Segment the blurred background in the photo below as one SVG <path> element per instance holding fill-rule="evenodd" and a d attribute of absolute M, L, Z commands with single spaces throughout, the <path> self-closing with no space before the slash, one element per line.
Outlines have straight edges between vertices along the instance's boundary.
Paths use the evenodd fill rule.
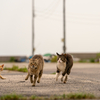
<path fill-rule="evenodd" d="M 70 53 L 74 58 L 74 61 L 78 61 L 83 62 L 87 61 L 88 62 L 98 62 L 100 57 L 100 45 L 99 47 L 100 41 L 100 4 L 100 0 L 0 0 L 0 61 L 11 61 L 22 62 L 27 61 L 26 59 L 32 56 L 32 52 L 33 48 L 32 45 L 32 41 L 33 39 L 34 49 L 34 54 L 41 54 L 43 55 L 46 62 L 50 62 L 53 57 L 53 60 L 51 61 L 55 61 L 56 57 L 55 56 L 56 52 L 60 53 L 64 53 L 63 46 L 65 41 L 66 52 L 66 53 Z M 65 37 L 64 36 L 64 26 L 65 28 Z M 65 20 L 64 22 L 64 14 L 65 14 Z M 34 32 L 34 38 L 32 38 L 33 34 Z M 31 22 L 33 18 L 34 22 Z M 65 13 L 64 12 L 63 9 L 65 9 Z M 65 4 L 65 8 L 64 7 L 64 3 Z"/>

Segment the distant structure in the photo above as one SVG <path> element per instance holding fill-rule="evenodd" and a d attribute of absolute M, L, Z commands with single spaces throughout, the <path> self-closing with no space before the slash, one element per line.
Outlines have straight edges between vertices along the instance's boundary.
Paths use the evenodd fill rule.
<path fill-rule="evenodd" d="M 25 56 L 0 56 L 0 62 L 13 62 L 11 61 L 18 62 L 22 62 L 23 60 L 23 62 L 28 58 Z"/>
<path fill-rule="evenodd" d="M 85 59 L 89 59 L 93 58 L 96 59 L 97 58 L 97 54 L 99 53 L 70 53 L 73 57 L 74 58 L 78 58 L 82 60 Z M 23 59 L 27 59 L 27 57 L 25 56 L 0 56 L 0 62 L 10 62 L 11 58 L 14 58 L 15 60 L 15 62 L 19 62 L 23 60 Z M 99 58 L 99 60 L 100 60 L 100 59 Z"/>
<path fill-rule="evenodd" d="M 97 57 L 97 53 L 71 53 L 69 54 L 73 55 L 74 58 L 87 59 L 96 58 Z"/>

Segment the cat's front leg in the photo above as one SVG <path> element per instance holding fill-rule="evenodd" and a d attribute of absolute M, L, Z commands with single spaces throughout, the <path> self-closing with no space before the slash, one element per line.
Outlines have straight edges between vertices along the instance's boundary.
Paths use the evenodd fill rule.
<path fill-rule="evenodd" d="M 33 83 L 33 75 L 30 75 L 30 82 Z"/>
<path fill-rule="evenodd" d="M 63 83 L 63 80 L 64 76 L 62 75 L 61 80 Z"/>
<path fill-rule="evenodd" d="M 26 80 L 28 80 L 29 77 L 29 73 L 28 73 L 25 79 Z"/>
<path fill-rule="evenodd" d="M 63 79 L 65 75 L 65 71 L 63 72 L 62 73 L 61 81 L 63 82 Z"/>
<path fill-rule="evenodd" d="M 29 80 L 28 79 L 30 75 L 30 69 L 28 64 L 28 73 L 25 79 L 25 80 Z"/>
<path fill-rule="evenodd" d="M 60 70 L 58 69 L 57 68 L 56 77 L 56 81 L 58 81 L 58 78 L 60 74 Z"/>
<path fill-rule="evenodd" d="M 56 81 L 58 81 L 58 78 L 60 74 L 60 72 L 58 73 L 56 73 Z"/>
<path fill-rule="evenodd" d="M 0 75 L 1 80 L 2 79 L 7 79 L 5 78 Z"/>
<path fill-rule="evenodd" d="M 38 75 L 34 75 L 34 79 L 32 87 L 33 86 L 34 87 L 35 86 Z"/>

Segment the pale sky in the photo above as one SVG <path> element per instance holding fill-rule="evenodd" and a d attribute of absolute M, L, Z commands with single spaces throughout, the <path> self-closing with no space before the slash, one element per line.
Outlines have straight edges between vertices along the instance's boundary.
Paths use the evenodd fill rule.
<path fill-rule="evenodd" d="M 100 52 L 100 45 L 99 47 L 100 41 L 100 0 L 66 0 L 66 43 L 67 51 L 68 53 L 89 52 Z M 0 0 L 0 56 L 9 55 L 23 55 L 30 56 L 32 53 L 32 0 Z M 40 54 L 51 53 L 55 54 L 57 52 L 62 53 L 63 51 L 62 46 L 63 48 L 63 42 L 61 41 L 63 37 L 63 23 L 62 4 L 63 0 L 34 0 L 35 16 L 35 24 L 34 22 L 35 28 L 35 50 L 36 48 L 35 54 Z"/>

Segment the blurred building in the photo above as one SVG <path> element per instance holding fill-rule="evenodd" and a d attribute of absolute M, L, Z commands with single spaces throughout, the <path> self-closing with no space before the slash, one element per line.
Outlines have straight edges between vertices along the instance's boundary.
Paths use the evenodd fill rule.
<path fill-rule="evenodd" d="M 14 62 L 12 61 L 17 62 L 26 62 L 27 59 L 29 59 L 25 56 L 0 56 L 0 62 Z M 73 57 L 74 59 L 78 60 L 82 59 L 81 60 L 85 59 L 89 59 L 93 58 L 96 59 L 97 58 L 97 54 L 99 53 L 70 53 Z M 49 56 L 45 56 L 43 55 L 44 60 L 48 58 L 49 58 Z M 51 56 L 50 55 L 50 57 L 51 57 Z"/>
<path fill-rule="evenodd" d="M 25 62 L 27 58 L 26 56 L 0 56 L 0 62 Z"/>

